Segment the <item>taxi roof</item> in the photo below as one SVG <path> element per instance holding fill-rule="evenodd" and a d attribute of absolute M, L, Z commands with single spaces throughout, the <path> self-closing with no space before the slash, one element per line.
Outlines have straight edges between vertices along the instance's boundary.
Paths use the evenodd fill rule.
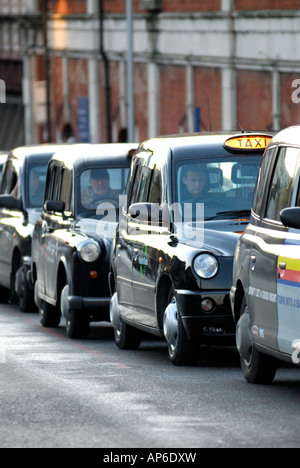
<path fill-rule="evenodd" d="M 231 154 L 236 153 L 236 151 L 226 149 L 224 143 L 229 139 L 235 136 L 238 137 L 265 136 L 273 137 L 273 135 L 268 132 L 257 131 L 255 132 L 228 131 L 226 132 L 215 132 L 203 133 L 185 134 L 162 136 L 144 141 L 141 148 L 151 151 L 159 146 L 163 146 L 171 151 L 173 159 L 178 160 L 191 158 L 195 156 L 208 158 L 213 157 L 218 157 L 225 154 Z M 244 153 L 243 149 L 240 149 L 239 153 Z M 263 152 L 265 148 L 261 149 L 261 153 Z"/>
<path fill-rule="evenodd" d="M 286 128 L 278 132 L 273 138 L 271 143 L 286 143 L 297 146 L 300 146 L 300 125 L 295 125 Z"/>
<path fill-rule="evenodd" d="M 57 144 L 39 144 L 41 145 L 25 146 L 17 147 L 12 150 L 8 153 L 8 157 L 14 158 L 23 161 L 28 157 L 32 158 L 36 158 L 41 157 L 45 154 L 45 157 L 54 154 L 59 148 L 63 148 L 65 145 Z"/>
<path fill-rule="evenodd" d="M 110 166 L 119 165 L 126 162 L 126 166 L 130 164 L 130 159 L 128 156 L 130 150 L 134 150 L 138 147 L 138 143 L 106 143 L 102 144 L 82 143 L 75 143 L 58 151 L 53 155 L 51 160 L 54 160 L 62 162 L 69 168 L 76 168 L 79 172 L 84 167 L 90 167 L 99 164 Z"/>

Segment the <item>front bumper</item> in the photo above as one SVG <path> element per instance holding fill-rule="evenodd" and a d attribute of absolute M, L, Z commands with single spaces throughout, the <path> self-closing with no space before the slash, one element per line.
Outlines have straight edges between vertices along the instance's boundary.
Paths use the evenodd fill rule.
<path fill-rule="evenodd" d="M 235 326 L 231 310 L 229 296 L 229 290 L 215 291 L 208 290 L 204 291 L 177 290 L 176 293 L 177 306 L 184 326 L 189 339 L 194 340 L 199 340 L 204 343 L 234 344 L 235 340 Z M 210 313 L 205 312 L 201 306 L 202 300 L 209 298 L 214 302 L 214 307 Z"/>
<path fill-rule="evenodd" d="M 68 296 L 67 301 L 69 310 L 81 310 L 83 314 L 88 314 L 90 318 L 90 321 L 105 320 L 103 321 L 109 320 L 109 313 L 110 297 L 88 297 L 72 296 Z"/>

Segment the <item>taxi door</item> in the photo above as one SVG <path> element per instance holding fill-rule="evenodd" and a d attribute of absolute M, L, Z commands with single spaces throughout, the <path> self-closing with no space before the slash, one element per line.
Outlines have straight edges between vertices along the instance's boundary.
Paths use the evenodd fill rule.
<path fill-rule="evenodd" d="M 56 300 L 55 293 L 56 295 L 56 259 L 58 247 L 55 232 L 62 218 L 61 215 L 56 214 L 53 212 L 48 212 L 45 206 L 42 216 L 40 245 L 41 255 L 41 264 L 38 270 L 38 278 L 40 291 L 51 299 Z M 62 167 L 54 160 L 49 167 L 47 177 L 45 197 L 45 204 L 49 201 L 58 201 L 60 196 L 62 176 Z"/>
<path fill-rule="evenodd" d="M 119 224 L 116 231 L 115 248 L 115 261 L 117 278 L 116 279 L 116 285 L 118 296 L 118 301 L 121 315 L 129 320 L 133 320 L 133 306 L 132 275 L 133 242 L 132 234 L 131 217 L 128 212 L 129 206 L 135 198 L 135 196 L 140 178 L 141 170 L 142 169 L 140 164 L 136 163 L 132 169 L 132 173 L 129 177 L 130 184 L 127 188 L 124 206 L 122 208 Z"/>
<path fill-rule="evenodd" d="M 128 231 L 129 219 L 126 212 L 120 219 L 119 225 L 117 229 L 115 243 L 115 260 L 117 275 L 116 287 L 117 289 L 119 306 L 121 314 L 129 319 L 132 319 L 132 315 L 131 311 L 133 307 L 132 278 L 132 250 L 130 235 Z"/>
<path fill-rule="evenodd" d="M 283 353 L 291 355 L 293 352 L 293 342 L 300 339 L 300 229 L 294 227 L 299 227 L 299 213 L 295 213 L 295 219 L 290 220 L 293 227 L 289 227 L 285 237 L 284 244 L 280 249 L 277 266 L 277 298 L 278 320 L 278 342 L 279 350 Z M 296 180 L 291 201 L 291 206 L 300 207 L 300 174 L 299 163 L 300 155 L 298 155 L 298 160 L 297 175 L 294 179 Z M 280 218 L 284 221 L 284 217 Z"/>
<path fill-rule="evenodd" d="M 300 339 L 300 231 L 297 235 L 288 233 L 286 241 L 280 252 L 278 259 L 277 295 L 278 325 L 278 344 L 279 350 L 283 353 L 291 355 L 293 351 L 293 342 Z"/>
<path fill-rule="evenodd" d="M 154 218 L 155 214 L 151 210 L 150 217 L 150 221 L 147 220 L 148 215 L 147 204 L 153 208 L 157 207 L 157 212 L 161 201 L 161 194 L 162 192 L 160 171 L 146 166 L 142 168 L 140 180 L 135 200 L 135 203 L 142 204 L 142 210 L 145 211 L 143 219 L 136 218 L 134 225 L 135 234 L 133 238 L 132 246 L 133 250 L 132 265 L 132 283 L 135 317 L 135 321 L 152 328 L 158 328 L 155 311 L 155 290 L 158 266 L 159 233 L 157 232 L 158 226 Z"/>
<path fill-rule="evenodd" d="M 277 275 L 278 243 L 278 232 L 276 227 L 269 225 L 264 221 L 253 233 L 253 240 L 250 252 L 249 277 L 248 298 L 248 303 L 251 314 L 252 333 L 256 342 L 273 349 L 277 349 L 277 331 L 278 327 L 277 318 L 276 290 L 277 286 L 276 275 Z M 247 228 L 247 234 L 251 234 Z"/>

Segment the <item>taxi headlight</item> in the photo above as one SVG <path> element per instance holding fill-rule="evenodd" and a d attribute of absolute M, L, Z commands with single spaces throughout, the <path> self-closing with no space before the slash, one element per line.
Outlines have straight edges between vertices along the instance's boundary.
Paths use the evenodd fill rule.
<path fill-rule="evenodd" d="M 204 253 L 199 255 L 194 259 L 193 266 L 195 271 L 198 276 L 203 279 L 210 279 L 214 277 L 218 272 L 219 268 L 219 265 L 217 260 L 213 255 L 206 253 Z"/>
<path fill-rule="evenodd" d="M 94 262 L 99 258 L 101 251 L 99 244 L 95 241 L 91 239 L 82 242 L 78 245 L 77 250 L 79 258 L 83 261 L 90 263 Z"/>

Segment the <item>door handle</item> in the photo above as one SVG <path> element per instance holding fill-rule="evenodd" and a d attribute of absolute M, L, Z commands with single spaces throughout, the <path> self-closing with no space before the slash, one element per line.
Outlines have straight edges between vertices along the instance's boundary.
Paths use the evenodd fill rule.
<path fill-rule="evenodd" d="M 251 270 L 254 271 L 256 262 L 256 257 L 255 255 L 251 255 L 250 259 L 251 261 Z"/>
<path fill-rule="evenodd" d="M 54 231 L 54 229 L 49 227 L 46 227 L 46 228 L 42 230 L 41 236 L 43 237 L 47 234 L 55 232 Z"/>
<path fill-rule="evenodd" d="M 280 262 L 279 265 L 279 269 L 283 271 L 287 270 L 286 269 L 286 263 L 284 262 Z M 283 278 L 284 274 L 283 272 L 278 272 L 277 277 L 279 278 L 277 279 Z"/>
<path fill-rule="evenodd" d="M 132 258 L 134 263 L 138 261 L 139 255 L 139 249 L 135 248 L 133 250 L 133 256 Z"/>

